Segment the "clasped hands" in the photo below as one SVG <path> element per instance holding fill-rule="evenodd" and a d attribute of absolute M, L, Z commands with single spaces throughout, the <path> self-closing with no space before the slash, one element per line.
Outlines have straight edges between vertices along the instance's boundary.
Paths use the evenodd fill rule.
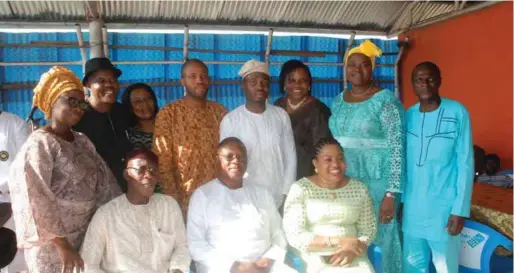
<path fill-rule="evenodd" d="M 367 245 L 362 241 L 356 238 L 342 238 L 339 242 L 337 246 L 338 248 L 337 252 L 331 255 L 328 260 L 333 267 L 341 266 L 342 267 L 349 267 L 352 263 L 355 258 L 363 254 L 367 249 Z"/>
<path fill-rule="evenodd" d="M 230 273 L 269 273 L 274 263 L 274 260 L 267 258 L 262 258 L 254 262 L 234 262 L 230 270 Z"/>

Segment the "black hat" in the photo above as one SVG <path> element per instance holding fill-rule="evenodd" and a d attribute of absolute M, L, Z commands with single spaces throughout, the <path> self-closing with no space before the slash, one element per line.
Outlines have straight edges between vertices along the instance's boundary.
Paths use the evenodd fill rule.
<path fill-rule="evenodd" d="M 5 267 L 11 263 L 14 259 L 17 252 L 17 248 L 16 233 L 11 230 L 7 228 L 2 227 L 0 230 L 0 269 Z"/>
<path fill-rule="evenodd" d="M 93 58 L 87 61 L 85 67 L 85 75 L 82 81 L 83 85 L 85 85 L 89 76 L 93 74 L 95 72 L 101 70 L 108 70 L 113 71 L 113 72 L 118 79 L 121 76 L 122 72 L 117 68 L 113 65 L 109 59 L 104 57 L 100 57 L 96 58 Z"/>

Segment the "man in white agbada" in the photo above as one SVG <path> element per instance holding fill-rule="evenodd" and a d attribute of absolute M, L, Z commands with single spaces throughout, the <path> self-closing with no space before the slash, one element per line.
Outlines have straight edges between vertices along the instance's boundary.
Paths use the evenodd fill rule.
<path fill-rule="evenodd" d="M 270 73 L 266 64 L 255 60 L 251 60 L 244 64 L 238 74 L 243 78 L 242 87 L 246 96 L 246 103 L 226 115 L 220 124 L 220 140 L 230 137 L 236 137 L 242 140 L 248 150 L 248 176 L 244 183 L 261 184 L 272 194 L 277 207 L 281 207 L 290 187 L 296 180 L 296 167 L 297 163 L 295 145 L 290 118 L 285 110 L 267 103 L 270 85 Z"/>
<path fill-rule="evenodd" d="M 243 184 L 243 179 L 246 169 L 247 154 L 244 144 L 237 138 L 231 137 L 220 142 L 218 150 L 218 173 L 217 178 L 198 188 L 193 194 L 189 204 L 187 229 L 189 249 L 196 266 L 196 273 L 287 273 L 296 271 L 284 264 L 287 244 L 281 225 L 281 219 L 271 195 L 262 186 L 254 184 Z"/>
<path fill-rule="evenodd" d="M 186 233 L 181 211 L 176 201 L 170 196 L 154 193 L 155 187 L 158 180 L 158 157 L 150 151 L 145 149 L 138 149 L 133 151 L 127 156 L 124 177 L 128 183 L 127 193 L 116 198 L 98 209 L 90 224 L 81 249 L 81 256 L 84 262 L 86 273 L 188 273 L 191 260 L 187 247 Z"/>
<path fill-rule="evenodd" d="M 9 203 L 10 201 L 8 182 L 10 166 L 16 155 L 23 144 L 30 134 L 29 126 L 19 117 L 10 113 L 0 111 L 0 203 L 5 202 Z M 0 273 L 6 273 L 19 272 L 27 269 L 23 255 L 23 251 L 18 251 L 13 261 L 7 267 L 0 269 Z M 12 217 L 2 226 L 15 231 L 15 225 Z"/>

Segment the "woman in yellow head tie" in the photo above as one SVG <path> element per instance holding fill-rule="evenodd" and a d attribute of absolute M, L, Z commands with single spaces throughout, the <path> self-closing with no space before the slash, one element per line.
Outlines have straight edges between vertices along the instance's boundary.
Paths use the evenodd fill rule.
<path fill-rule="evenodd" d="M 383 273 L 401 273 L 401 247 L 399 233 L 399 225 L 395 217 L 399 201 L 404 171 L 404 139 L 403 108 L 401 103 L 390 90 L 379 88 L 373 81 L 372 74 L 375 64 L 375 58 L 380 56 L 383 52 L 374 44 L 367 40 L 360 45 L 349 51 L 345 64 L 346 72 L 348 80 L 351 84 L 351 90 L 345 90 L 335 98 L 331 107 L 332 115 L 329 121 L 329 125 L 331 132 L 345 150 L 345 160 L 347 164 L 347 173 L 349 177 L 356 178 L 367 185 L 371 196 L 378 223 L 377 236 L 374 243 L 382 248 Z"/>
<path fill-rule="evenodd" d="M 69 273 L 83 271 L 84 264 L 77 251 L 80 246 L 91 218 L 97 207 L 107 202 L 121 193 L 115 179 L 107 165 L 97 153 L 93 145 L 86 136 L 71 129 L 82 117 L 88 105 L 85 101 L 82 83 L 73 72 L 64 67 L 56 66 L 43 75 L 34 91 L 33 105 L 42 110 L 49 124 L 33 132 L 22 147 L 11 167 L 11 173 L 9 181 L 18 246 L 25 249 L 25 258 L 30 273 Z"/>

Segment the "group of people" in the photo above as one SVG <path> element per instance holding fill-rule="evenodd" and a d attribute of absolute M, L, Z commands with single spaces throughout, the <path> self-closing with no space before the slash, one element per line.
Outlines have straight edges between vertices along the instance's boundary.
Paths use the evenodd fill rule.
<path fill-rule="evenodd" d="M 157 97 L 150 86 L 140 83 L 128 86 L 117 103 L 121 71 L 105 58 L 94 58 L 87 62 L 85 76 L 82 81 L 67 68 L 56 66 L 44 74 L 34 91 L 33 104 L 45 114 L 48 124 L 28 135 L 28 130 L 9 113 L 0 113 L 0 127 L 6 137 L 0 144 L 9 156 L 2 160 L 2 201 L 11 203 L 18 245 L 30 272 L 140 272 L 144 273 L 189 272 L 190 266 L 197 273 L 227 273 L 296 272 L 285 263 L 288 249 L 301 260 L 305 272 L 369 273 L 375 271 L 367 256 L 367 248 L 373 243 L 381 248 L 383 273 L 426 273 L 432 261 L 439 273 L 458 273 L 459 234 L 469 213 L 473 176 L 473 152 L 469 114 L 459 102 L 440 97 L 441 72 L 435 64 L 423 61 L 412 70 L 412 84 L 419 101 L 406 112 L 393 93 L 374 84 L 372 73 L 381 50 L 368 40 L 348 52 L 344 65 L 352 89 L 341 92 L 329 108 L 311 94 L 313 80 L 308 67 L 298 60 L 285 62 L 279 77 L 279 85 L 285 96 L 272 104 L 268 103 L 271 75 L 265 63 L 250 59 L 239 71 L 246 103 L 229 113 L 222 105 L 206 99 L 210 81 L 207 65 L 196 59 L 187 60 L 182 67 L 180 83 L 185 89 L 185 97 L 158 110 Z"/>

